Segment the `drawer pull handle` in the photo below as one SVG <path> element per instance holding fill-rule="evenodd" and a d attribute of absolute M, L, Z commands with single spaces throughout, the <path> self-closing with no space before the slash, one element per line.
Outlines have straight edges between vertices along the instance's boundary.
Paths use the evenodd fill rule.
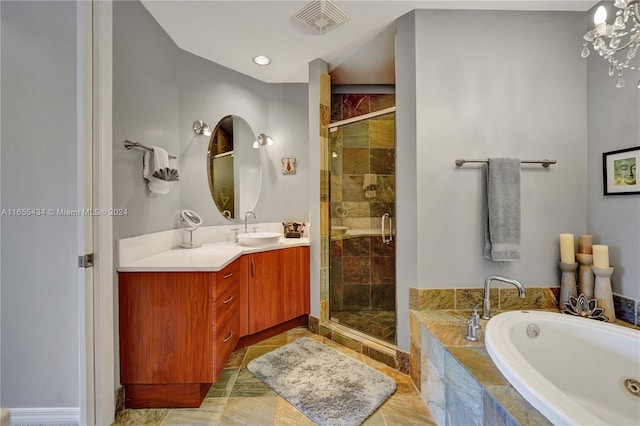
<path fill-rule="evenodd" d="M 231 277 L 233 274 L 233 272 L 228 273 L 230 274 L 224 275 L 223 279 L 227 279 Z"/>
<path fill-rule="evenodd" d="M 231 294 L 227 299 L 222 302 L 225 304 L 230 303 L 234 298 L 233 294 L 232 296 Z"/>
<path fill-rule="evenodd" d="M 251 259 L 251 277 L 253 277 L 255 276 L 256 268 L 255 264 L 254 259 Z"/>
<path fill-rule="evenodd" d="M 228 336 L 224 339 L 224 342 L 226 342 L 230 340 L 233 336 L 233 333 L 234 332 L 230 331 Z"/>

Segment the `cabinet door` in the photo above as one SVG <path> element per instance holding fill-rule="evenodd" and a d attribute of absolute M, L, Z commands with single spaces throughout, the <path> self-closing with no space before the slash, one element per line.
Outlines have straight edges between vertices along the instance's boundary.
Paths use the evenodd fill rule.
<path fill-rule="evenodd" d="M 162 272 L 164 273 L 119 273 L 119 317 L 121 380 L 123 384 L 136 383 L 211 383 L 213 378 L 212 353 L 213 338 L 211 329 L 212 307 L 211 283 L 214 279 L 213 273 Z"/>
<path fill-rule="evenodd" d="M 245 255 L 236 261 L 238 264 L 239 275 L 238 279 L 239 289 L 239 298 L 238 302 L 239 308 L 239 337 L 247 336 L 249 333 L 249 301 L 248 280 L 249 276 L 248 261 L 249 256 Z"/>
<path fill-rule="evenodd" d="M 278 324 L 283 321 L 284 316 L 284 311 L 282 299 L 282 274 L 281 261 L 283 249 L 259 253 L 248 255 L 249 281 L 249 334 L 253 334 L 271 327 Z"/>
<path fill-rule="evenodd" d="M 295 318 L 309 312 L 309 247 L 297 247 L 253 254 L 248 256 L 249 280 L 249 334 L 253 334 Z"/>
<path fill-rule="evenodd" d="M 309 313 L 309 294 L 310 282 L 309 247 L 297 247 L 289 249 L 282 250 L 283 259 L 281 259 L 282 263 L 282 298 L 284 314 L 283 321 L 287 321 L 302 315 Z"/>

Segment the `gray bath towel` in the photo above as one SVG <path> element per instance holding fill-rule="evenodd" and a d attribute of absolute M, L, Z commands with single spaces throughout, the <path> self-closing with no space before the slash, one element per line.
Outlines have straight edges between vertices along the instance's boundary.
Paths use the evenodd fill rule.
<path fill-rule="evenodd" d="M 520 259 L 521 214 L 520 195 L 520 160 L 511 158 L 489 158 L 487 170 L 487 220 L 485 230 L 484 258 L 495 261 L 511 261 Z"/>

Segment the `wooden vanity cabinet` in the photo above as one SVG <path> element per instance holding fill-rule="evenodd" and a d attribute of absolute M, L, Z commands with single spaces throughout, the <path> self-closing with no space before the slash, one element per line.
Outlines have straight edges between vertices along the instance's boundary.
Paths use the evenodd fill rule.
<path fill-rule="evenodd" d="M 275 250 L 247 255 L 249 273 L 248 284 L 248 328 L 249 334 L 254 334 L 309 313 L 309 267 L 309 247 L 295 247 L 286 249 Z"/>
<path fill-rule="evenodd" d="M 237 261 L 218 272 L 132 272 L 119 274 L 120 377 L 125 389 L 125 404 L 127 408 L 199 407 L 210 386 L 219 376 L 240 335 L 239 324 L 240 276 Z"/>
<path fill-rule="evenodd" d="M 310 272 L 309 247 L 296 247 L 243 255 L 219 272 L 120 272 L 119 278 L 120 379 L 125 389 L 125 407 L 130 408 L 186 408 L 199 407 L 212 383 L 216 381 L 234 350 L 299 325 L 306 324 L 309 311 Z"/>

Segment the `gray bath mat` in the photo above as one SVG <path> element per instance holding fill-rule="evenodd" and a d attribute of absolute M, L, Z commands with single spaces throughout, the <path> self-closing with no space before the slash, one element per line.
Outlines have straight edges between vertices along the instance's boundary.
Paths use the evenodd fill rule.
<path fill-rule="evenodd" d="M 386 375 L 310 338 L 299 338 L 293 342 L 252 360 L 247 367 L 253 374 L 316 423 L 322 426 L 336 425 L 345 426 L 356 426 L 362 424 L 396 389 L 396 382 Z"/>

